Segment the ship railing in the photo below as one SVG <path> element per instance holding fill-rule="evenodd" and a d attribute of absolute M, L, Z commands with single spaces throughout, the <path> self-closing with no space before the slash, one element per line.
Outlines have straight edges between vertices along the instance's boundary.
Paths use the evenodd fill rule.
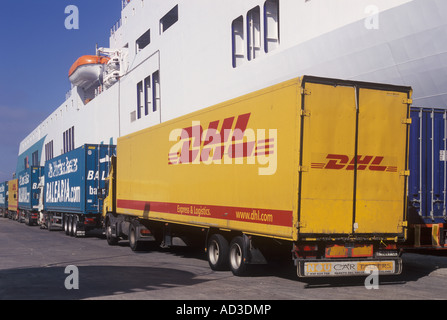
<path fill-rule="evenodd" d="M 121 27 L 122 23 L 122 19 L 119 19 L 110 30 L 111 36 L 113 36 L 117 30 Z M 133 0 L 122 0 L 122 9 L 123 9 Z"/>
<path fill-rule="evenodd" d="M 133 0 L 122 0 L 122 9 L 123 9 Z"/>
<path fill-rule="evenodd" d="M 67 92 L 66 92 L 65 96 L 65 100 L 68 100 L 72 95 L 72 89 L 71 89 Z"/>
<path fill-rule="evenodd" d="M 112 27 L 110 31 L 111 31 L 111 36 L 113 36 L 117 30 L 121 27 L 122 23 L 122 19 L 119 19 Z"/>

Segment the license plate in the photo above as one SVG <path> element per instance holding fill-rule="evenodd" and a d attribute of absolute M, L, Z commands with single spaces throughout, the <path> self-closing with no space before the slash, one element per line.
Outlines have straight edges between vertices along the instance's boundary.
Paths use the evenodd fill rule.
<path fill-rule="evenodd" d="M 322 276 L 338 276 L 361 275 L 365 275 L 370 274 L 369 268 L 374 268 L 379 271 L 379 274 L 396 274 L 395 261 L 328 261 L 324 262 L 305 262 L 303 272 L 298 272 L 305 276 L 309 277 Z"/>

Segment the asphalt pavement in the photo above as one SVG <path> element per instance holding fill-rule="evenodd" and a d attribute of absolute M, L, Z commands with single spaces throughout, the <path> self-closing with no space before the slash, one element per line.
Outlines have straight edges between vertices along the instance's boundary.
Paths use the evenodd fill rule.
<path fill-rule="evenodd" d="M 221 301 L 256 301 L 260 303 L 258 311 L 269 301 L 296 300 L 426 300 L 447 298 L 447 257 L 446 253 L 428 254 L 404 253 L 403 258 L 403 273 L 398 276 L 380 276 L 377 289 L 367 289 L 364 277 L 308 280 L 298 279 L 292 261 L 261 266 L 254 266 L 247 277 L 235 277 L 230 271 L 216 272 L 210 269 L 204 253 L 200 248 L 184 248 L 156 249 L 147 252 L 137 253 L 131 251 L 127 241 L 121 241 L 118 246 L 109 247 L 101 230 L 80 238 L 68 237 L 63 231 L 47 231 L 36 226 L 30 227 L 11 220 L 0 218 L 0 300 L 168 300 L 182 302 L 214 300 Z M 195 311 L 185 303 L 179 312 Z"/>

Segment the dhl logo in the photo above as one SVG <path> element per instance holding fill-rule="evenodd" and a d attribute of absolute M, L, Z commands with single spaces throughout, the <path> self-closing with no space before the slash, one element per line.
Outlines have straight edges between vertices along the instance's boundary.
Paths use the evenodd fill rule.
<path fill-rule="evenodd" d="M 340 170 L 354 170 L 357 164 L 357 170 L 362 171 L 366 170 L 382 172 L 397 172 L 397 166 L 387 166 L 382 164 L 385 158 L 386 157 L 380 156 L 365 156 L 359 155 L 356 157 L 351 157 L 347 155 L 328 154 L 326 158 L 327 161 L 323 163 L 312 163 L 310 168 L 317 169 Z"/>
<path fill-rule="evenodd" d="M 205 131 L 199 121 L 193 121 L 192 126 L 185 128 L 172 130 L 169 137 L 169 141 L 177 141 L 170 149 L 168 156 L 168 165 L 191 164 L 243 164 L 245 157 L 247 160 L 247 164 L 256 164 L 267 165 L 267 167 L 259 168 L 259 175 L 271 175 L 276 172 L 277 158 L 276 160 L 277 133 L 277 129 L 269 129 L 268 137 L 266 137 L 266 129 L 260 129 L 254 130 L 247 127 L 251 116 L 251 112 L 237 116 L 228 117 L 222 121 L 220 120 L 211 121 Z"/>

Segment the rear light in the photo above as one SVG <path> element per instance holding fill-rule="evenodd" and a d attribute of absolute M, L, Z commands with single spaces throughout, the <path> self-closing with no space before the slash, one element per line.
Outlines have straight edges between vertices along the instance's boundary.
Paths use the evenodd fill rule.
<path fill-rule="evenodd" d="M 143 236 L 147 236 L 151 235 L 151 234 L 150 230 L 143 228 L 145 229 L 141 228 L 143 229 L 140 229 L 140 234 Z"/>
<path fill-rule="evenodd" d="M 295 251 L 305 252 L 309 252 L 318 251 L 318 245 L 297 245 L 299 246 L 295 246 Z"/>
<path fill-rule="evenodd" d="M 85 218 L 84 223 L 86 225 L 91 224 L 95 224 L 96 222 L 94 218 Z"/>
<path fill-rule="evenodd" d="M 318 245 L 311 244 L 308 244 L 304 245 L 295 245 L 294 247 L 294 251 L 297 257 L 307 258 L 310 257 L 312 258 L 317 257 L 318 253 Z"/>

